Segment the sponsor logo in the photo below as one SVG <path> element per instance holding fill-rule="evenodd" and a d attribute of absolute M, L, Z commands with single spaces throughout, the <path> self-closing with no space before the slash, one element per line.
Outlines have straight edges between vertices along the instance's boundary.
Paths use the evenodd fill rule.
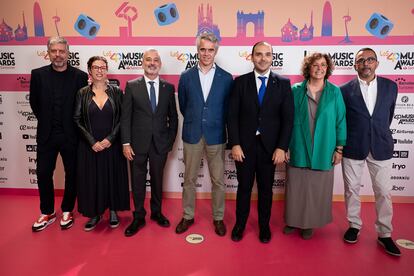
<path fill-rule="evenodd" d="M 11 69 L 15 68 L 16 63 L 15 60 L 15 53 L 13 52 L 0 52 L 0 68 L 3 69 Z"/>
<path fill-rule="evenodd" d="M 186 241 L 191 244 L 198 244 L 204 241 L 204 237 L 202 235 L 198 234 L 191 234 L 187 236 L 186 237 Z"/>
<path fill-rule="evenodd" d="M 391 176 L 390 179 L 393 180 L 410 180 L 410 176 L 404 175 L 406 176 Z"/>
<path fill-rule="evenodd" d="M 399 102 L 396 103 L 396 110 L 401 109 L 407 110 L 411 110 L 414 109 L 414 103 L 409 103 L 410 98 L 407 96 L 405 95 L 401 97 Z"/>
<path fill-rule="evenodd" d="M 34 184 L 37 185 L 38 183 L 37 179 L 33 178 L 30 178 L 30 184 Z"/>
<path fill-rule="evenodd" d="M 398 84 L 398 88 L 399 92 L 412 92 L 408 90 L 410 90 L 414 89 L 414 82 L 412 81 L 408 81 L 403 77 L 399 77 L 395 79 L 395 82 Z M 408 98 L 407 96 L 403 96 L 403 97 L 407 97 Z"/>
<path fill-rule="evenodd" d="M 0 157 L 0 161 L 6 162 L 8 159 L 5 157 Z"/>
<path fill-rule="evenodd" d="M 36 126 L 21 125 L 20 124 L 19 129 L 23 131 L 28 130 L 36 130 L 37 128 L 37 126 Z"/>
<path fill-rule="evenodd" d="M 0 141 L 2 138 L 2 133 L 0 131 Z"/>
<path fill-rule="evenodd" d="M 409 152 L 407 151 L 394 151 L 393 154 L 393 158 L 408 158 Z"/>
<path fill-rule="evenodd" d="M 380 56 L 385 58 L 386 60 L 391 62 L 395 64 L 394 66 L 394 70 L 410 70 L 414 69 L 414 52 L 395 52 L 388 50 L 380 52 Z"/>
<path fill-rule="evenodd" d="M 273 186 L 275 188 L 280 188 L 285 186 L 286 180 L 287 179 L 274 179 Z"/>
<path fill-rule="evenodd" d="M 392 163 L 392 167 L 393 169 L 402 170 L 406 169 L 406 165 L 404 164 Z"/>
<path fill-rule="evenodd" d="M 22 134 L 22 139 L 36 139 L 36 135 L 26 134 Z"/>
<path fill-rule="evenodd" d="M 0 166 L 0 171 L 4 171 L 5 167 L 4 166 Z"/>
<path fill-rule="evenodd" d="M 17 79 L 17 80 L 20 84 L 20 87 L 23 88 L 29 88 L 30 86 L 30 80 L 28 80 L 24 77 L 23 76 L 19 76 Z"/>
<path fill-rule="evenodd" d="M 0 104 L 4 103 L 3 102 L 2 99 L 2 95 L 0 93 Z"/>
<path fill-rule="evenodd" d="M 5 177 L 0 177 L 0 184 L 3 184 L 9 179 Z"/>
<path fill-rule="evenodd" d="M 413 140 L 409 139 L 392 139 L 394 140 L 394 144 L 413 144 Z"/>
<path fill-rule="evenodd" d="M 23 106 L 29 106 L 30 104 L 29 105 L 29 100 L 30 98 L 29 93 L 26 93 L 25 98 L 24 100 L 19 100 L 15 103 L 18 105 Z"/>
<path fill-rule="evenodd" d="M 30 168 L 29 166 L 28 171 L 29 175 L 36 175 L 36 169 Z"/>
<path fill-rule="evenodd" d="M 36 152 L 37 150 L 37 145 L 26 145 L 26 151 L 29 152 Z"/>
<path fill-rule="evenodd" d="M 28 157 L 29 164 L 30 163 L 35 163 L 36 164 L 37 163 L 37 159 L 32 157 Z"/>
<path fill-rule="evenodd" d="M 398 120 L 398 124 L 414 124 L 414 114 L 395 114 L 394 117 L 394 119 Z"/>
<path fill-rule="evenodd" d="M 414 130 L 404 130 L 390 129 L 391 133 L 394 134 L 414 134 Z"/>
<path fill-rule="evenodd" d="M 119 52 L 119 53 L 111 51 L 107 51 L 109 52 L 103 52 L 103 56 L 107 57 L 109 60 L 117 64 L 117 69 L 120 70 L 131 70 L 142 69 L 143 53 L 144 52 Z"/>
<path fill-rule="evenodd" d="M 26 117 L 27 121 L 37 121 L 37 119 L 33 112 L 27 111 L 25 111 L 19 110 L 18 113 L 19 114 L 24 117 Z"/>
<path fill-rule="evenodd" d="M 237 179 L 237 173 L 235 169 L 231 170 L 233 169 L 226 169 L 224 172 L 224 174 L 225 178 L 230 180 L 235 179 Z"/>
<path fill-rule="evenodd" d="M 393 185 L 392 190 L 393 191 L 404 191 L 405 187 L 401 186 L 399 186 Z"/>

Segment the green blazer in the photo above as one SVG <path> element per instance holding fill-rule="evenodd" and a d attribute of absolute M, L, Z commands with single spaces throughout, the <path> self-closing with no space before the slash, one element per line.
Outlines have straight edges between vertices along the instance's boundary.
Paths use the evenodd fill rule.
<path fill-rule="evenodd" d="M 320 99 L 315 119 L 314 142 L 312 148 L 312 140 L 308 118 L 308 101 L 306 93 L 307 80 L 294 84 L 292 88 L 294 99 L 294 106 L 295 110 L 293 130 L 289 148 L 290 154 L 290 165 L 318 170 L 330 170 L 332 167 L 332 159 L 336 146 L 344 146 L 346 143 L 346 116 L 345 106 L 340 89 L 332 83 L 325 81 L 325 86 Z"/>

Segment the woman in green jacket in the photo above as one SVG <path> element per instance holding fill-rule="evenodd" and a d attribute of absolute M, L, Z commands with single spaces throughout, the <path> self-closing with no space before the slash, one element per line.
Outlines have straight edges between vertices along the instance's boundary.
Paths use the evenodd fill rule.
<path fill-rule="evenodd" d="M 332 199 L 334 176 L 334 165 L 339 164 L 342 158 L 342 149 L 346 141 L 346 130 L 345 107 L 340 89 L 327 80 L 333 71 L 333 63 L 328 54 L 314 53 L 305 57 L 302 67 L 303 81 L 292 86 L 295 110 L 293 131 L 288 153 L 286 157 L 289 164 L 287 171 L 287 181 L 285 195 L 285 217 L 286 225 L 284 229 L 285 234 L 292 233 L 299 228 L 303 239 L 310 239 L 313 235 L 313 229 L 324 226 L 332 221 Z"/>

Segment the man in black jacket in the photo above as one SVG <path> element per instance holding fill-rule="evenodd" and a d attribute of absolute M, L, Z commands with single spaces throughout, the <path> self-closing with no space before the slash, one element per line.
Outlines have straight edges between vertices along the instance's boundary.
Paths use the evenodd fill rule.
<path fill-rule="evenodd" d="M 131 169 L 131 185 L 135 209 L 132 222 L 125 231 L 125 236 L 129 237 L 135 235 L 145 224 L 146 211 L 144 205 L 146 190 L 147 162 L 149 162 L 151 182 L 151 199 L 150 203 L 151 213 L 150 218 L 163 227 L 169 227 L 171 222 L 161 213 L 162 199 L 163 172 L 167 157 L 173 146 L 176 136 L 178 125 L 178 118 L 175 99 L 174 86 L 159 77 L 159 73 L 162 63 L 158 51 L 154 49 L 149 49 L 144 53 L 143 62 L 144 76 L 127 82 L 123 99 L 121 117 L 121 140 L 123 144 L 123 154 L 130 161 Z"/>
<path fill-rule="evenodd" d="M 236 164 L 238 184 L 236 208 L 236 223 L 232 231 L 231 237 L 233 241 L 241 241 L 250 209 L 250 198 L 255 176 L 257 181 L 258 197 L 258 212 L 260 233 L 259 238 L 261 242 L 268 243 L 271 238 L 269 223 L 270 219 L 272 202 L 272 188 L 274 180 L 275 165 L 285 162 L 285 153 L 288 148 L 293 125 L 294 106 L 290 83 L 288 79 L 270 71 L 273 55 L 272 47 L 269 43 L 261 41 L 255 44 L 252 50 L 252 59 L 254 66 L 254 71 L 235 78 L 235 84 L 230 99 L 228 122 L 229 143 L 232 148 L 232 155 Z"/>
<path fill-rule="evenodd" d="M 37 174 L 41 214 L 37 221 L 32 225 L 32 231 L 36 232 L 41 231 L 56 220 L 56 213 L 54 209 L 54 192 L 53 175 L 58 154 L 62 157 L 65 173 L 65 190 L 61 206 L 63 214 L 60 223 L 61 229 L 69 229 L 73 224 L 73 210 L 76 198 L 76 186 L 75 182 L 76 172 L 76 153 L 78 137 L 77 131 L 73 121 L 73 111 L 76 92 L 87 84 L 88 75 L 84 72 L 67 64 L 69 53 L 69 45 L 63 37 L 50 37 L 47 46 L 51 64 L 37 69 L 32 70 L 30 85 L 30 105 L 38 121 L 37 130 Z"/>

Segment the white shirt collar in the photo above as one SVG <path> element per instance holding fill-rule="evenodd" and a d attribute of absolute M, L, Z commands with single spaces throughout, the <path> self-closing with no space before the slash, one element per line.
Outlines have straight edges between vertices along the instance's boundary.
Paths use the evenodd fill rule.
<path fill-rule="evenodd" d="M 148 78 L 148 77 L 144 75 L 145 82 L 147 85 L 149 81 L 153 81 L 155 85 L 156 84 L 159 84 L 159 76 L 158 76 L 154 79 L 152 80 Z"/>
<path fill-rule="evenodd" d="M 255 69 L 254 72 L 256 80 L 259 76 L 263 76 L 267 78 L 268 81 L 271 69 L 270 71 L 270 69 L 263 75 L 259 74 Z"/>

